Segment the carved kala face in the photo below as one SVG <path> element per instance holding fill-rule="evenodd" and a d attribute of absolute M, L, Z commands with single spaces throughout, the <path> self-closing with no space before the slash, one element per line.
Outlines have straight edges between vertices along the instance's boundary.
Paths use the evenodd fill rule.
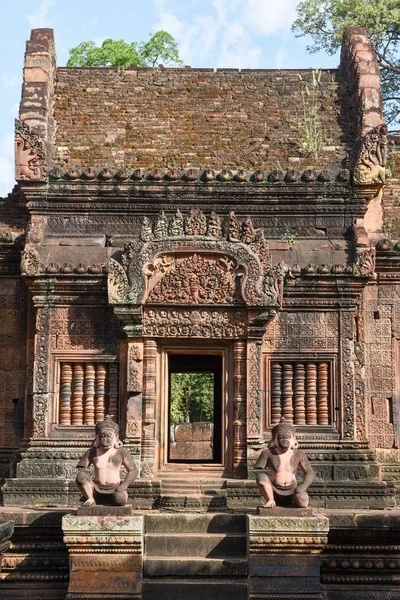
<path fill-rule="evenodd" d="M 275 439 L 275 443 L 277 447 L 278 447 L 282 450 L 287 450 L 294 447 L 294 443 L 295 443 L 293 435 L 288 431 L 281 431 L 283 432 L 279 432 Z"/>
<path fill-rule="evenodd" d="M 103 448 L 109 448 L 113 446 L 115 442 L 115 434 L 113 430 L 108 428 L 103 428 L 105 429 L 102 429 L 99 436 L 100 444 Z"/>

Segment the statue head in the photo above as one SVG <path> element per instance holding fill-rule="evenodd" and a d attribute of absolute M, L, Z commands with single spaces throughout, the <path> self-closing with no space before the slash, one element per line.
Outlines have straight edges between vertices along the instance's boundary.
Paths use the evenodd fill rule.
<path fill-rule="evenodd" d="M 107 449 L 112 447 L 117 448 L 121 447 L 122 443 L 119 439 L 119 425 L 111 419 L 111 418 L 108 414 L 104 420 L 97 423 L 95 427 L 96 437 L 94 443 L 95 448 L 100 446 Z"/>
<path fill-rule="evenodd" d="M 296 435 L 294 425 L 288 421 L 283 417 L 281 417 L 280 422 L 272 428 L 272 445 L 277 448 L 284 450 L 292 449 L 297 447 Z"/>

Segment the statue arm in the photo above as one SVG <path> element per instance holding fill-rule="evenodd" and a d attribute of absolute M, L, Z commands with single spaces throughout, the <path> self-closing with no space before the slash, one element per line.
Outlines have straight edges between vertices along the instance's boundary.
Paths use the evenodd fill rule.
<path fill-rule="evenodd" d="M 88 450 L 87 450 L 80 460 L 77 466 L 78 469 L 81 469 L 88 468 L 92 462 L 91 457 L 90 449 Z"/>
<path fill-rule="evenodd" d="M 270 457 L 270 453 L 269 449 L 264 449 L 260 454 L 254 468 L 257 469 L 265 469 L 267 466 Z"/>
<path fill-rule="evenodd" d="M 127 474 L 124 480 L 118 487 L 117 491 L 126 491 L 131 483 L 136 479 L 138 475 L 138 471 L 135 465 L 131 455 L 127 449 L 122 449 L 122 465 L 127 469 Z"/>
<path fill-rule="evenodd" d="M 297 488 L 298 493 L 306 491 L 315 478 L 315 474 L 309 461 L 306 455 L 302 451 L 301 453 L 299 462 L 299 466 L 305 475 L 302 483 Z"/>

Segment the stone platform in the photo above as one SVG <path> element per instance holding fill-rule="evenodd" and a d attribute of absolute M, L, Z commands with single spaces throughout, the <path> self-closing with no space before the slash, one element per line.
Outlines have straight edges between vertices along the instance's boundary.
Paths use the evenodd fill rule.
<path fill-rule="evenodd" d="M 309 597 L 318 598 L 319 589 L 325 596 L 324 600 L 398 600 L 400 573 L 400 510 L 319 510 L 310 517 L 310 529 L 301 536 L 294 523 L 298 522 L 299 514 L 279 514 L 279 509 L 274 509 L 274 534 L 264 525 L 272 518 L 257 515 L 255 509 L 246 513 L 165 513 L 157 511 L 133 511 L 132 517 L 118 516 L 118 520 L 142 520 L 141 553 L 125 555 L 126 539 L 135 536 L 134 549 L 139 549 L 139 534 L 129 530 L 113 535 L 114 520 L 107 517 L 78 517 L 76 509 L 57 509 L 1 507 L 0 519 L 15 523 L 10 546 L 3 555 L 0 574 L 0 596 L 2 600 L 65 600 L 68 594 L 81 594 L 78 587 L 68 593 L 69 571 L 68 548 L 63 538 L 62 519 L 69 523 L 65 536 L 70 550 L 76 587 L 88 577 L 93 585 L 108 578 L 107 564 L 123 558 L 119 575 L 123 577 L 124 569 L 134 559 L 137 563 L 129 589 L 121 592 L 123 596 L 150 600 L 169 599 L 202 600 L 209 595 L 214 600 L 246 600 L 257 597 L 260 589 L 263 598 L 273 584 L 288 578 L 299 578 L 305 585 L 314 582 Z M 311 525 L 318 518 L 322 523 L 330 519 L 326 545 L 322 543 L 323 533 Z M 85 521 L 91 520 L 97 525 L 84 536 Z M 306 537 L 314 537 L 314 547 L 306 543 Z M 104 520 L 101 533 L 97 526 L 100 518 Z M 141 596 L 138 595 L 140 576 L 142 580 Z M 285 598 L 282 588 L 276 598 Z M 294 598 L 291 588 L 287 600 Z M 320 568 L 319 584 L 317 580 L 318 564 Z M 301 544 L 292 540 L 303 537 Z M 292 524 L 285 530 L 282 524 Z M 92 574 L 102 572 L 101 578 Z M 120 553 L 111 552 L 114 546 Z M 105 552 L 96 551 L 104 546 Z"/>

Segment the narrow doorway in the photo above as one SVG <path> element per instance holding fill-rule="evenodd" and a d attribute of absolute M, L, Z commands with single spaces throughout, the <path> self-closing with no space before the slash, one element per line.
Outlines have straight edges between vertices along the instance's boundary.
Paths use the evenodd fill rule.
<path fill-rule="evenodd" d="M 168 463 L 221 463 L 222 449 L 222 356 L 209 355 L 177 354 L 169 354 L 169 376 L 168 429 L 169 433 L 168 452 Z"/>

